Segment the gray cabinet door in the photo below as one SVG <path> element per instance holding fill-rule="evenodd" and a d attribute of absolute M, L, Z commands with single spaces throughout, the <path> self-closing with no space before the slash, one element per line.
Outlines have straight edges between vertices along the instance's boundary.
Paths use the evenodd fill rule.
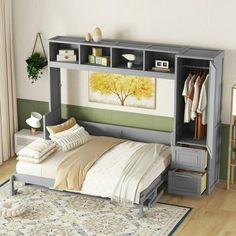
<path fill-rule="evenodd" d="M 208 118 L 207 121 L 207 147 L 211 158 L 214 150 L 215 134 L 214 130 L 215 126 L 215 121 L 216 119 L 214 114 L 216 113 L 214 112 L 215 106 L 215 95 L 216 77 L 216 69 L 212 61 L 211 60 L 209 64 L 210 68 L 210 72 L 209 70 L 210 75 L 208 83 L 208 95 L 207 100 L 208 98 L 207 105 L 208 108 L 207 113 Z"/>

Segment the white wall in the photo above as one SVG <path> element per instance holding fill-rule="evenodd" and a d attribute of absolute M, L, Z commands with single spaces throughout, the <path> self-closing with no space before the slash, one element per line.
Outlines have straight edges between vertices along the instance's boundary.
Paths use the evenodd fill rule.
<path fill-rule="evenodd" d="M 41 32 L 47 46 L 47 39 L 56 35 L 64 35 L 83 36 L 87 32 L 98 26 L 102 29 L 104 38 L 131 40 L 194 46 L 209 48 L 225 49 L 224 79 L 223 86 L 223 106 L 222 117 L 223 123 L 229 123 L 229 112 L 230 90 L 231 86 L 236 82 L 236 28 L 235 26 L 236 0 L 203 0 L 199 1 L 193 0 L 111 0 L 88 1 L 76 0 L 13 0 L 14 34 L 15 56 L 17 87 L 17 92 L 18 98 L 47 101 L 48 99 L 48 89 L 47 72 L 36 84 L 31 84 L 27 79 L 25 59 L 31 54 L 35 36 L 37 32 Z M 77 101 L 72 99 L 71 104 Z M 64 102 L 69 99 L 63 98 Z"/>

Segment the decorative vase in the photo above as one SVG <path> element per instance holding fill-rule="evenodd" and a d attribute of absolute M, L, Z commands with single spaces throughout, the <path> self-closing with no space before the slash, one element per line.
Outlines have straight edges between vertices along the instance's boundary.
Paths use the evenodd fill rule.
<path fill-rule="evenodd" d="M 100 28 L 98 27 L 97 27 L 93 30 L 92 34 L 92 38 L 94 42 L 100 42 L 102 39 L 102 33 Z"/>
<path fill-rule="evenodd" d="M 89 42 L 90 40 L 91 42 L 91 34 L 88 32 L 85 36 L 85 41 Z"/>

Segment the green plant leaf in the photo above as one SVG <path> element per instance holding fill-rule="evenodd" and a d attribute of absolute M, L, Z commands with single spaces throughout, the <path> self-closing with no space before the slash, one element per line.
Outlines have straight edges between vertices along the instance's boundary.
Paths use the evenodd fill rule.
<path fill-rule="evenodd" d="M 47 66 L 47 59 L 43 56 L 39 55 L 41 54 L 37 52 L 34 52 L 26 61 L 27 65 L 27 69 L 28 77 L 31 81 L 32 79 L 32 83 L 39 79 L 41 74 L 44 67 Z"/>

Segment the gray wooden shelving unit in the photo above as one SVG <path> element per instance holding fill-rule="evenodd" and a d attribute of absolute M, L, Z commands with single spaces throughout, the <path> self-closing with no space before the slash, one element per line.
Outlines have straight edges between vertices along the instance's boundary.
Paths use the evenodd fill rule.
<path fill-rule="evenodd" d="M 50 113 L 44 121 L 44 126 L 59 123 L 61 118 L 61 106 L 60 69 L 62 68 L 91 71 L 103 71 L 108 72 L 152 77 L 171 80 L 175 80 L 175 100 L 174 133 L 172 143 L 173 154 L 172 155 L 172 169 L 169 173 L 169 192 L 177 194 L 196 196 L 200 196 L 203 192 L 210 193 L 219 179 L 219 161 L 220 145 L 221 101 L 222 74 L 223 68 L 223 51 L 157 44 L 149 43 L 112 40 L 104 40 L 100 43 L 85 42 L 84 38 L 57 36 L 49 40 L 49 67 L 50 89 Z M 193 139 L 192 134 L 187 125 L 183 123 L 184 105 L 184 100 L 182 96 L 183 85 L 189 71 L 194 68 L 208 70 L 210 76 L 208 90 L 208 122 L 206 139 L 198 140 Z M 110 56 L 110 62 L 109 66 L 101 66 L 88 63 L 88 56 L 91 52 L 93 46 L 103 48 L 104 55 Z M 56 56 L 59 49 L 74 49 L 77 55 L 77 62 L 56 62 Z M 173 69 L 171 73 L 152 71 L 156 59 L 168 60 Z M 134 53 L 138 59 L 136 64 L 130 69 L 126 67 L 126 62 L 120 55 L 124 53 Z M 46 139 L 49 136 L 44 127 Z"/>

